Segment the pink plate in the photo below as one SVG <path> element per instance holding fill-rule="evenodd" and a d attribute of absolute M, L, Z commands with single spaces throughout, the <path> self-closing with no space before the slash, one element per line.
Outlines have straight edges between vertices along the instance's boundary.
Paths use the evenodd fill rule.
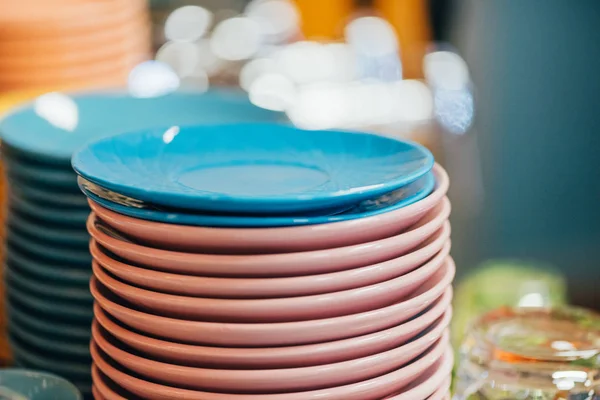
<path fill-rule="evenodd" d="M 110 334 L 103 329 L 95 322 L 92 327 L 92 336 L 97 346 L 112 359 L 127 369 L 156 382 L 161 382 L 172 386 L 222 392 L 232 391 L 242 393 L 274 393 L 288 391 L 306 391 L 349 384 L 377 377 L 395 370 L 421 355 L 442 337 L 449 323 L 451 314 L 447 313 L 422 335 L 414 340 L 403 345 L 384 352 L 357 359 L 331 364 L 285 369 L 268 369 L 264 370 L 248 369 L 213 369 L 184 366 L 160 362 L 132 354 L 121 347 Z"/>
<path fill-rule="evenodd" d="M 124 324 L 139 331 L 165 339 L 178 342 L 213 345 L 227 347 L 263 347 L 296 345 L 332 341 L 372 333 L 395 326 L 414 317 L 432 304 L 446 291 L 451 291 L 450 285 L 455 273 L 455 264 L 449 256 L 444 265 L 409 298 L 398 303 L 375 310 L 339 317 L 304 321 L 273 323 L 225 323 L 202 321 L 192 321 L 159 316 L 139 311 L 119 299 L 92 277 L 90 287 L 92 294 L 103 310 Z"/>
<path fill-rule="evenodd" d="M 406 387 L 399 393 L 386 398 L 386 400 L 403 400 L 428 399 L 432 396 L 439 395 L 438 391 L 442 392 L 438 400 L 443 398 L 448 392 L 448 386 L 454 362 L 453 351 L 449 348 L 441 359 L 412 383 Z"/>
<path fill-rule="evenodd" d="M 171 363 L 194 366 L 201 366 L 213 368 L 246 369 L 264 369 L 300 367 L 334 363 L 359 358 L 386 351 L 405 344 L 426 329 L 445 313 L 450 313 L 451 292 L 447 292 L 421 315 L 409 321 L 388 329 L 365 335 L 341 340 L 322 343 L 284 347 L 256 348 L 242 348 L 212 347 L 171 342 L 145 336 L 131 331 L 111 318 L 96 304 L 94 310 L 96 321 L 120 341 L 151 358 Z"/>
<path fill-rule="evenodd" d="M 153 383 L 130 375 L 109 361 L 109 357 L 92 342 L 90 349 L 96 367 L 102 374 L 95 372 L 95 381 L 98 388 L 107 400 L 122 400 L 123 398 L 112 391 L 107 384 L 101 385 L 101 381 L 107 382 L 112 381 L 118 386 L 134 395 L 151 400 L 178 400 L 182 399 L 193 400 L 319 400 L 323 399 L 334 400 L 377 400 L 399 391 L 437 362 L 445 353 L 449 346 L 447 333 L 418 359 L 399 369 L 383 375 L 364 381 L 347 385 L 311 391 L 276 394 L 227 394 L 204 392 Z M 103 380 L 103 373 L 108 379 Z"/>
<path fill-rule="evenodd" d="M 272 228 L 217 228 L 186 226 L 154 222 L 137 219 L 118 214 L 91 202 L 90 206 L 100 219 L 119 231 L 142 243 L 152 247 L 189 252 L 200 252 L 234 254 L 287 253 L 341 247 L 374 241 L 396 235 L 415 223 L 442 200 L 448 190 L 449 179 L 442 167 L 436 164 L 433 169 L 437 182 L 435 190 L 427 197 L 418 202 L 391 212 L 366 218 L 327 224 L 292 227 Z"/>
<path fill-rule="evenodd" d="M 381 308 L 401 301 L 433 275 L 443 264 L 450 251 L 450 242 L 447 242 L 440 252 L 422 266 L 406 274 L 393 279 L 367 286 L 343 291 L 307 296 L 266 299 L 218 299 L 202 297 L 191 297 L 161 293 L 135 287 L 113 278 L 94 261 L 92 269 L 94 274 L 104 287 L 141 310 L 160 315 L 184 319 L 232 322 L 284 322 L 320 319 L 358 313 Z"/>
<path fill-rule="evenodd" d="M 450 225 L 446 221 L 441 228 L 412 252 L 391 260 L 353 269 L 323 274 L 292 277 L 261 279 L 251 278 L 228 278 L 193 276 L 150 270 L 123 263 L 113 259 L 101 250 L 97 243 L 92 239 L 90 243 L 90 250 L 93 257 L 103 268 L 127 283 L 140 287 L 165 293 L 216 298 L 269 298 L 303 296 L 341 291 L 374 284 L 398 277 L 420 266 L 440 251 L 450 236 Z"/>
<path fill-rule="evenodd" d="M 451 381 L 452 383 L 451 377 L 447 377 L 446 379 L 440 387 L 440 388 L 435 391 L 431 396 L 426 399 L 428 400 L 443 400 L 450 399 L 450 395 Z"/>
<path fill-rule="evenodd" d="M 93 397 L 95 400 L 105 400 L 105 399 L 97 388 L 97 387 L 93 385 L 92 387 L 92 391 Z"/>
<path fill-rule="evenodd" d="M 195 254 L 164 250 L 146 247 L 112 237 L 98 227 L 95 213 L 91 214 L 87 225 L 91 236 L 101 245 L 120 257 L 133 263 L 164 271 L 196 275 L 217 276 L 262 277 L 294 276 L 332 272 L 360 267 L 392 259 L 408 253 L 426 240 L 438 230 L 448 218 L 450 211 L 450 202 L 445 198 L 411 229 L 395 236 L 367 243 L 332 249 L 280 254 L 235 255 Z"/>

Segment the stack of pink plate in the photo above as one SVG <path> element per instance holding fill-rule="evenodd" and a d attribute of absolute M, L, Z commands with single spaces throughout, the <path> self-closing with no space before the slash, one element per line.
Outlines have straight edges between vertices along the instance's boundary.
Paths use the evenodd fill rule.
<path fill-rule="evenodd" d="M 146 0 L 17 0 L 13 1 L 0 1 L 0 90 L 7 91 L 37 89 L 111 87 L 125 84 L 130 70 L 139 63 L 148 58 L 150 50 L 150 27 L 148 7 Z"/>
<path fill-rule="evenodd" d="M 332 399 L 339 400 L 400 399 L 412 400 L 447 399 L 453 360 L 448 337 L 455 266 L 450 256 L 450 204 L 446 196 L 449 183 L 445 171 L 437 164 L 433 168 L 435 186 L 429 195 L 405 207 L 369 217 L 325 224 L 265 228 L 192 226 L 152 221 L 120 214 L 89 200 L 93 211 L 88 220 L 94 274 L 90 286 L 95 303 L 91 350 L 94 388 L 97 399 L 172 399 L 233 400 L 237 399 L 286 400 Z M 81 174 L 82 158 L 73 161 L 76 171 Z"/>

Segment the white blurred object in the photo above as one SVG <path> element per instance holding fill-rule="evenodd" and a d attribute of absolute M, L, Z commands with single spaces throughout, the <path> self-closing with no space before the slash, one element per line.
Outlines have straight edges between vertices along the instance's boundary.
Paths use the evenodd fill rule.
<path fill-rule="evenodd" d="M 434 89 L 435 116 L 437 121 L 447 132 L 460 135 L 468 132 L 472 124 L 474 116 L 474 100 L 471 91 L 464 87 L 462 90 L 456 90 Z"/>
<path fill-rule="evenodd" d="M 436 51 L 428 54 L 424 57 L 423 66 L 425 76 L 427 83 L 436 89 L 449 90 L 462 90 L 470 84 L 470 77 L 468 67 L 465 61 L 456 53 L 449 51 Z"/>
<path fill-rule="evenodd" d="M 411 122 L 418 122 L 431 120 L 433 113 L 433 99 L 431 89 L 425 84 L 418 80 L 402 80 L 393 84 L 394 92 L 394 102 L 396 110 L 395 114 L 398 121 Z"/>
<path fill-rule="evenodd" d="M 346 86 L 341 84 L 331 83 L 316 83 L 314 84 L 305 85 L 299 89 L 294 104 L 287 112 L 288 116 L 294 124 L 302 128 L 309 129 L 328 129 L 343 126 L 348 117 L 349 109 L 347 105 Z"/>
<path fill-rule="evenodd" d="M 165 36 L 168 40 L 175 41 L 193 41 L 202 37 L 209 29 L 213 19 L 212 13 L 208 10 L 199 6 L 190 5 L 184 6 L 174 10 L 168 17 L 165 23 Z"/>
<path fill-rule="evenodd" d="M 258 23 L 262 31 L 265 41 L 269 43 L 279 43 L 287 41 L 299 33 L 300 16 L 296 7 L 290 0 L 253 0 L 246 8 L 245 12 L 248 17 Z"/>
<path fill-rule="evenodd" d="M 67 131 L 74 131 L 77 126 L 79 121 L 78 106 L 72 98 L 64 94 L 55 92 L 51 92 L 40 96 L 34 101 L 34 110 L 37 115 L 45 120 L 52 125 L 60 129 Z"/>
<path fill-rule="evenodd" d="M 178 76 L 169 65 L 158 61 L 147 61 L 136 66 L 131 72 L 128 79 L 128 90 L 133 97 L 147 98 L 151 97 L 155 97 L 170 93 L 177 90 L 180 84 L 180 80 Z"/>
<path fill-rule="evenodd" d="M 284 75 L 276 73 L 266 73 L 256 78 L 252 83 L 249 89 L 249 97 L 251 102 L 256 105 L 263 108 L 276 111 L 285 111 L 295 102 L 296 90 L 294 83 Z"/>
<path fill-rule="evenodd" d="M 368 17 L 361 17 L 354 20 L 347 25 L 345 29 L 345 37 L 347 42 L 360 54 L 371 57 L 379 57 L 391 54 L 398 54 L 399 50 L 398 42 L 396 36 L 393 26 L 384 19 L 377 17 L 370 16 Z"/>
<path fill-rule="evenodd" d="M 331 43 L 325 45 L 333 60 L 333 72 L 331 78 L 333 81 L 344 82 L 350 82 L 358 78 L 357 63 L 357 57 L 351 46 L 345 43 Z"/>
<path fill-rule="evenodd" d="M 198 63 L 196 66 L 197 69 L 200 69 L 205 72 L 210 76 L 218 72 L 223 66 L 226 62 L 223 60 L 219 59 L 212 49 L 209 39 L 204 38 L 199 40 L 195 44 L 197 48 L 198 58 Z"/>
<path fill-rule="evenodd" d="M 336 68 L 336 63 L 333 52 L 327 46 L 317 42 L 301 41 L 287 46 L 275 55 L 275 59 L 277 63 L 277 67 L 294 81 L 299 84 L 330 80 L 335 76 Z"/>
<path fill-rule="evenodd" d="M 238 61 L 248 59 L 256 54 L 261 44 L 261 29 L 257 22 L 245 17 L 235 17 L 223 21 L 216 26 L 210 41 L 211 48 L 215 55 L 225 60 Z"/>
<path fill-rule="evenodd" d="M 194 44 L 190 42 L 167 42 L 158 50 L 155 57 L 156 61 L 162 62 L 170 66 L 179 77 L 190 75 L 194 71 L 200 60 L 200 55 L 199 48 Z"/>
<path fill-rule="evenodd" d="M 180 85 L 179 89 L 188 91 L 201 92 L 207 91 L 209 88 L 209 78 L 208 74 L 204 71 L 200 69 L 196 69 L 193 73 L 186 76 L 180 78 Z"/>
<path fill-rule="evenodd" d="M 239 81 L 240 87 L 247 91 L 249 91 L 253 83 L 262 76 L 267 74 L 271 74 L 277 72 L 276 64 L 274 60 L 269 58 L 259 58 L 250 61 L 243 66 L 240 72 L 239 77 Z"/>

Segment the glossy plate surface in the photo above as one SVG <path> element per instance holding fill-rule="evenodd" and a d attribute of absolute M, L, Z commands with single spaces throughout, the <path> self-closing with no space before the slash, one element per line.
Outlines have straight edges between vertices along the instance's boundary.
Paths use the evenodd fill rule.
<path fill-rule="evenodd" d="M 21 395 L 30 400 L 46 400 L 51 399 L 74 400 L 78 400 L 82 399 L 81 395 L 75 386 L 64 379 L 54 375 L 33 371 L 21 369 L 4 369 L 0 371 L 0 397 L 8 399 L 19 399 Z"/>
<path fill-rule="evenodd" d="M 214 212 L 273 214 L 294 213 L 353 205 L 403 187 L 427 173 L 433 166 L 433 157 L 427 149 L 419 145 L 370 134 L 341 131 L 308 131 L 278 124 L 235 124 L 229 125 L 179 126 L 128 133 L 93 142 L 73 156 L 73 167 L 81 176 L 109 190 L 147 202 L 162 206 Z"/>
<path fill-rule="evenodd" d="M 103 384 L 103 394 L 107 399 L 115 400 L 136 398 L 127 394 L 127 397 L 115 396 L 115 392 L 109 388 L 111 381 L 124 390 L 142 398 L 157 398 L 173 400 L 185 399 L 194 400 L 318 400 L 322 399 L 335 400 L 353 400 L 380 399 L 400 390 L 408 385 L 417 377 L 430 368 L 441 358 L 448 347 L 447 339 L 443 338 L 422 356 L 410 363 L 396 370 L 380 376 L 360 382 L 318 390 L 275 394 L 242 394 L 218 393 L 178 388 L 155 383 L 132 375 L 117 364 L 109 361 L 110 357 L 103 352 L 95 343 L 91 343 L 91 353 L 95 363 L 93 370 L 95 382 Z"/>
<path fill-rule="evenodd" d="M 2 141 L 33 159 L 43 158 L 47 162 L 62 164 L 69 163 L 73 152 L 91 140 L 95 140 L 118 133 L 146 129 L 173 124 L 210 124 L 243 121 L 270 122 L 282 119 L 280 114 L 258 108 L 249 102 L 246 95 L 236 91 L 218 90 L 202 94 L 184 93 L 176 93 L 153 98 L 135 98 L 124 92 L 94 92 L 68 95 L 55 93 L 41 96 L 33 102 L 10 113 L 0 121 L 0 134 Z"/>
<path fill-rule="evenodd" d="M 162 223 L 134 218 L 113 212 L 90 200 L 90 206 L 103 222 L 141 244 L 157 248 L 190 252 L 203 252 L 217 254 L 246 254 L 281 253 L 324 249 L 359 244 L 393 236 L 414 224 L 442 201 L 449 187 L 449 177 L 440 165 L 435 165 L 433 169 L 436 185 L 432 193 L 421 200 L 403 208 L 370 217 L 326 224 L 271 228 L 223 228 L 179 225 Z"/>
<path fill-rule="evenodd" d="M 316 343 L 347 338 L 374 332 L 394 326 L 411 319 L 433 304 L 442 295 L 451 296 L 451 285 L 455 272 L 453 260 L 448 259 L 446 266 L 437 271 L 433 277 L 414 292 L 411 298 L 380 309 L 339 317 L 302 321 L 275 323 L 225 323 L 188 320 L 164 317 L 139 311 L 129 304 L 118 298 L 93 277 L 90 286 L 92 294 L 97 302 L 104 311 L 127 326 L 145 334 L 171 341 L 186 343 L 206 344 L 228 347 L 272 347 Z"/>
<path fill-rule="evenodd" d="M 393 211 L 405 207 L 422 199 L 431 193 L 435 185 L 435 176 L 430 172 L 423 177 L 401 188 L 372 200 L 366 200 L 348 210 L 338 214 L 321 216 L 240 216 L 190 213 L 164 210 L 141 203 L 130 204 L 114 201 L 116 196 L 110 196 L 103 190 L 94 190 L 95 185 L 80 178 L 79 183 L 82 190 L 91 200 L 112 211 L 138 219 L 181 225 L 213 227 L 277 227 L 311 225 L 345 221 L 369 217 Z"/>

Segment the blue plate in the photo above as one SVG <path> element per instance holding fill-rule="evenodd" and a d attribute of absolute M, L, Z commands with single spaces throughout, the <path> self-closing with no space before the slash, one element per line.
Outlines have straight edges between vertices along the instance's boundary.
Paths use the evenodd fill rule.
<path fill-rule="evenodd" d="M 89 284 L 60 284 L 50 281 L 44 281 L 32 276 L 21 270 L 16 266 L 10 263 L 5 263 L 5 273 L 6 276 L 18 283 L 19 286 L 32 293 L 37 293 L 42 296 L 63 301 L 78 303 L 92 303 L 93 299 L 89 290 Z"/>
<path fill-rule="evenodd" d="M 45 353 L 44 354 L 34 351 L 18 337 L 11 334 L 9 339 L 15 360 L 18 360 L 20 364 L 32 369 L 38 369 L 51 372 L 75 381 L 89 379 L 91 372 L 91 362 L 71 360 L 66 360 L 62 357 Z"/>
<path fill-rule="evenodd" d="M 92 257 L 89 252 L 88 246 L 84 246 L 80 248 L 70 248 L 60 247 L 52 243 L 44 243 L 27 236 L 17 229 L 9 226 L 7 231 L 6 238 L 7 245 L 18 249 L 21 253 L 28 254 L 42 261 L 58 263 L 63 263 L 87 268 L 91 268 Z"/>
<path fill-rule="evenodd" d="M 99 196 L 94 193 L 103 194 L 103 192 L 87 190 L 90 186 L 86 184 L 84 180 L 80 179 L 80 186 L 82 190 L 90 199 L 104 207 L 118 213 L 140 219 L 183 225 L 222 227 L 275 227 L 308 225 L 328 223 L 364 218 L 388 212 L 405 207 L 422 199 L 431 193 L 435 185 L 435 178 L 430 171 L 424 176 L 402 188 L 373 200 L 366 200 L 355 207 L 340 214 L 325 216 L 306 217 L 270 216 L 266 217 L 254 216 L 237 216 L 193 214 L 182 212 L 176 212 L 157 209 L 138 203 L 134 206 L 118 203 Z"/>
<path fill-rule="evenodd" d="M 53 207 L 49 204 L 39 204 L 31 201 L 17 194 L 12 191 L 9 197 L 9 203 L 11 207 L 21 214 L 36 220 L 47 222 L 51 224 L 56 225 L 60 228 L 64 226 L 81 228 L 82 231 L 85 231 L 85 224 L 90 212 L 89 206 L 84 208 L 77 208 Z"/>
<path fill-rule="evenodd" d="M 0 135 L 3 142 L 12 148 L 13 153 L 20 152 L 22 157 L 45 163 L 68 164 L 74 151 L 83 146 L 89 141 L 120 133 L 176 124 L 188 125 L 193 124 L 214 124 L 228 122 L 274 122 L 283 120 L 282 114 L 258 108 L 249 102 L 247 95 L 240 91 L 226 90 L 216 90 L 201 94 L 180 92 L 153 98 L 133 98 L 125 92 L 100 92 L 68 95 L 56 94 L 47 95 L 6 115 L 0 122 Z"/>
<path fill-rule="evenodd" d="M 15 320 L 23 327 L 30 330 L 42 333 L 43 335 L 64 337 L 75 342 L 84 342 L 89 343 L 91 336 L 91 330 L 88 323 L 79 324 L 69 323 L 60 323 L 55 319 L 51 319 L 43 318 L 36 310 L 30 310 L 14 301 L 6 303 L 6 307 L 9 320 Z"/>
<path fill-rule="evenodd" d="M 349 206 L 390 192 L 412 182 L 430 171 L 434 162 L 432 154 L 421 145 L 370 134 L 341 131 L 306 131 L 288 126 L 271 124 L 238 124 L 228 125 L 173 127 L 118 135 L 95 142 L 75 154 L 73 158 L 73 167 L 81 176 L 111 191 L 156 205 L 208 212 L 264 214 L 290 214 Z"/>
<path fill-rule="evenodd" d="M 92 273 L 90 268 L 64 266 L 60 263 L 44 262 L 26 255 L 21 252 L 9 243 L 7 243 L 5 254 L 5 263 L 13 266 L 17 269 L 21 270 L 31 275 L 48 282 L 56 282 L 66 284 L 71 284 L 88 285 Z"/>
<path fill-rule="evenodd" d="M 90 360 L 89 344 L 89 340 L 79 343 L 73 342 L 71 338 L 51 337 L 39 332 L 33 331 L 22 325 L 15 319 L 10 319 L 8 329 L 10 334 L 19 338 L 29 346 L 51 354 L 59 355 L 73 359 L 75 358 L 84 361 Z"/>
<path fill-rule="evenodd" d="M 30 237 L 42 243 L 49 244 L 53 243 L 60 246 L 85 248 L 89 242 L 89 235 L 85 228 L 85 224 L 79 227 L 67 226 L 61 226 L 56 223 L 42 223 L 36 220 L 29 215 L 21 213 L 19 209 L 10 204 L 9 209 L 9 215 L 7 221 L 7 227 L 12 227 Z"/>
<path fill-rule="evenodd" d="M 80 192 L 74 193 L 70 193 L 62 191 L 53 191 L 35 184 L 27 184 L 23 182 L 15 182 L 14 179 L 11 183 L 11 193 L 20 198 L 26 199 L 37 204 L 48 204 L 49 206 L 62 207 L 66 209 L 79 210 L 89 210 L 86 198 Z"/>
<path fill-rule="evenodd" d="M 29 291 L 14 280 L 11 276 L 7 276 L 6 281 L 11 287 L 6 287 L 6 294 L 9 303 L 14 301 L 36 311 L 41 315 L 48 317 L 52 316 L 61 321 L 86 322 L 91 322 L 93 318 L 92 304 L 80 304 L 67 301 L 60 301 L 55 298 L 47 297 L 34 292 Z"/>
<path fill-rule="evenodd" d="M 47 373 L 21 369 L 2 369 L 0 372 L 0 397 L 8 399 L 14 398 L 18 400 L 21 396 L 29 400 L 82 400 L 81 394 L 75 386 L 66 380 L 58 376 Z"/>
<path fill-rule="evenodd" d="M 7 176 L 9 177 L 9 181 L 27 183 L 31 185 L 40 186 L 44 187 L 48 190 L 62 191 L 64 189 L 74 188 L 77 184 L 76 175 L 71 171 L 59 169 L 45 169 L 23 163 L 11 162 L 5 162 L 4 164 Z"/>

